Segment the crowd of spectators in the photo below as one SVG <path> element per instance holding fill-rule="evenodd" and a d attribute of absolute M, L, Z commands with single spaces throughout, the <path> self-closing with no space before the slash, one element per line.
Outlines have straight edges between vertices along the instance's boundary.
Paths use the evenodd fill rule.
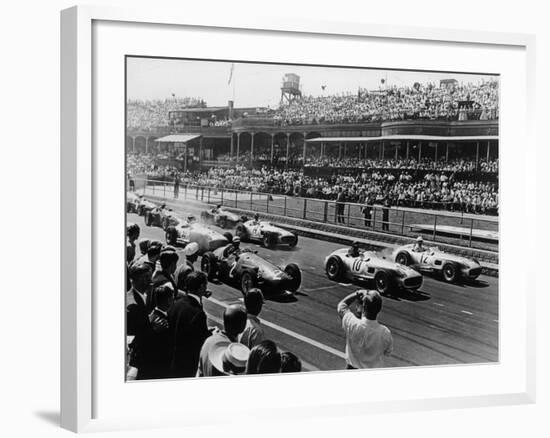
<path fill-rule="evenodd" d="M 204 303 L 211 295 L 206 274 L 194 268 L 198 255 L 198 243 L 189 243 L 181 252 L 159 241 L 139 240 L 140 227 L 130 223 L 127 227 L 127 267 L 126 304 L 127 361 L 126 374 L 127 380 L 139 380 L 191 377 L 228 376 L 243 374 L 260 374 L 290 372 L 300 372 L 302 368 L 300 359 L 291 352 L 281 351 L 275 343 L 266 337 L 260 315 L 265 299 L 260 289 L 252 288 L 245 294 L 243 304 L 231 304 L 224 310 L 222 326 L 209 326 L 207 314 L 203 308 Z M 141 253 L 137 255 L 137 247 Z"/>
<path fill-rule="evenodd" d="M 204 105 L 204 102 L 198 98 L 184 97 L 186 98 L 154 99 L 156 100 L 128 100 L 127 105 L 127 127 L 132 128 L 137 128 L 142 130 L 151 129 L 157 127 L 165 127 L 169 125 L 169 112 L 184 108 L 197 107 Z"/>
<path fill-rule="evenodd" d="M 429 158 L 425 158 L 419 161 L 413 158 L 408 159 L 384 159 L 386 160 L 374 159 L 342 158 L 331 157 L 307 157 L 304 166 L 307 167 L 357 168 L 368 169 L 392 169 L 415 170 L 428 170 L 454 172 L 476 172 L 476 160 L 472 159 L 468 160 L 464 159 L 448 160 L 434 160 Z M 498 173 L 498 159 L 486 160 L 481 158 L 477 171 L 484 173 Z"/>
<path fill-rule="evenodd" d="M 325 96 L 305 96 L 280 106 L 273 116 L 280 125 L 342 123 L 356 123 L 378 121 L 413 119 L 444 120 L 493 120 L 498 118 L 498 81 L 490 80 L 475 84 L 457 84 L 453 86 L 439 86 L 429 83 L 424 85 L 416 83 L 412 86 L 400 87 L 394 86 L 374 91 L 360 90 L 356 93 Z"/>

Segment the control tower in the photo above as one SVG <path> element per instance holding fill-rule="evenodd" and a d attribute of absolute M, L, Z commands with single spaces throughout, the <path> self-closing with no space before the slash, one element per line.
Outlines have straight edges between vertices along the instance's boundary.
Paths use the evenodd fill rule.
<path fill-rule="evenodd" d="M 288 73 L 284 75 L 282 80 L 281 93 L 281 104 L 285 103 L 291 103 L 302 95 L 300 88 L 300 76 L 296 74 L 292 73 Z"/>

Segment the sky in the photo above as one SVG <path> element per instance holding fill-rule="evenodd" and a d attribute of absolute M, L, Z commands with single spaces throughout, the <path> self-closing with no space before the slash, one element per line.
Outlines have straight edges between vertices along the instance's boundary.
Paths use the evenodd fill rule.
<path fill-rule="evenodd" d="M 427 83 L 452 78 L 464 83 L 476 83 L 496 77 L 487 75 L 450 73 L 346 68 L 244 63 L 235 62 L 231 81 L 229 85 L 231 62 L 170 59 L 140 58 L 127 58 L 127 95 L 129 99 L 163 99 L 173 97 L 195 97 L 204 99 L 209 106 L 225 106 L 228 100 L 234 100 L 235 107 L 276 107 L 280 101 L 282 77 L 286 73 L 295 73 L 299 75 L 303 94 L 317 96 L 347 93 L 357 93 L 358 87 L 374 90 L 382 86 L 381 79 L 385 80 L 386 84 L 400 86 L 412 86 L 413 82 Z"/>

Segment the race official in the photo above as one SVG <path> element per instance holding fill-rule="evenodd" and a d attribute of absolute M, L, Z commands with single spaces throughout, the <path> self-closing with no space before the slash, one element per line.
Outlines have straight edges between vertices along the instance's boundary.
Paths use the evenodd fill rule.
<path fill-rule="evenodd" d="M 349 295 L 339 302 L 337 309 L 338 313 L 342 320 L 342 325 L 346 338 L 346 360 L 348 369 L 376 368 L 384 366 L 384 358 L 393 352 L 393 339 L 390 330 L 385 326 L 379 323 L 377 319 L 382 307 L 382 299 L 378 291 L 359 290 Z M 362 315 L 359 319 L 349 307 L 354 303 L 362 304 Z"/>

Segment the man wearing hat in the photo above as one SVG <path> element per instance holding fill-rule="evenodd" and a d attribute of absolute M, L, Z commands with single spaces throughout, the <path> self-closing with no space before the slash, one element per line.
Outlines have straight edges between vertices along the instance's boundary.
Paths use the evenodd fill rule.
<path fill-rule="evenodd" d="M 214 366 L 210 360 L 210 353 L 218 344 L 223 343 L 227 344 L 237 342 L 239 334 L 242 333 L 246 325 L 247 316 L 246 311 L 240 304 L 229 305 L 225 310 L 223 317 L 224 323 L 224 327 L 223 331 L 218 331 L 212 334 L 204 343 L 200 351 L 198 370 L 198 377 L 219 375 Z"/>
<path fill-rule="evenodd" d="M 245 345 L 250 349 L 264 340 L 264 331 L 262 326 L 258 317 L 261 311 L 264 301 L 263 294 L 259 288 L 252 288 L 245 294 L 244 301 L 247 313 L 247 320 L 245 329 L 239 338 L 239 342 Z"/>
<path fill-rule="evenodd" d="M 196 375 L 201 349 L 205 340 L 211 335 L 207 325 L 207 318 L 202 306 L 202 300 L 209 295 L 207 288 L 207 278 L 205 274 L 199 271 L 193 271 L 187 275 L 185 287 L 187 293 L 177 299 L 168 311 L 168 323 L 172 341 L 173 349 L 170 367 L 170 373 L 172 377 L 192 377 Z"/>
<path fill-rule="evenodd" d="M 140 233 L 140 229 L 138 225 L 133 223 L 127 225 L 127 247 L 126 251 L 127 263 L 130 264 L 134 260 L 135 256 L 135 242 L 139 237 Z"/>
<path fill-rule="evenodd" d="M 223 376 L 224 375 L 239 375 L 244 373 L 246 369 L 246 365 L 250 354 L 250 349 L 246 346 L 240 343 L 219 342 L 213 346 L 208 355 L 208 359 L 212 365 L 213 375 Z"/>

